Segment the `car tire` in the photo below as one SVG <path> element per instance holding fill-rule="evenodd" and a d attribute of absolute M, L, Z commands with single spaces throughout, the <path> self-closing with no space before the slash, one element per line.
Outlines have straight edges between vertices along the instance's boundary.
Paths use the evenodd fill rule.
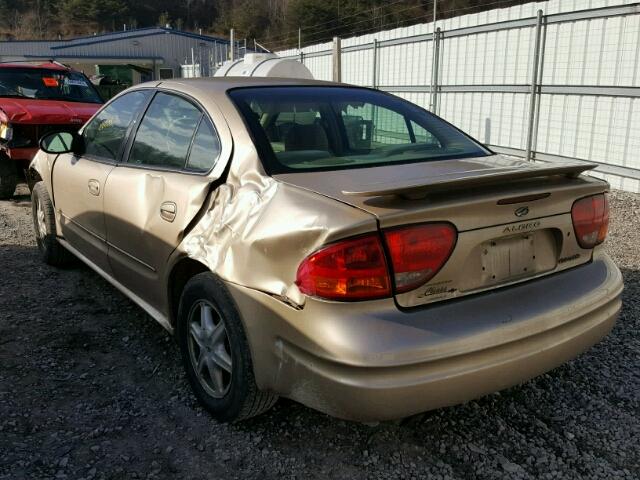
<path fill-rule="evenodd" d="M 177 339 L 180 347 L 182 360 L 189 382 L 199 401 L 211 414 L 217 420 L 223 422 L 240 421 L 260 414 L 270 409 L 279 398 L 273 393 L 259 390 L 255 381 L 250 350 L 239 313 L 224 284 L 209 271 L 195 276 L 187 282 L 180 300 L 177 322 Z"/>
<path fill-rule="evenodd" d="M 41 181 L 35 184 L 31 194 L 32 210 L 36 240 L 43 261 L 48 264 L 54 266 L 63 266 L 67 264 L 71 258 L 71 254 L 58 242 L 54 212 L 54 208 L 47 190 L 43 182 Z"/>
<path fill-rule="evenodd" d="M 3 155 L 0 155 L 0 200 L 7 200 L 12 198 L 19 182 L 19 176 L 15 166 L 10 159 Z"/>

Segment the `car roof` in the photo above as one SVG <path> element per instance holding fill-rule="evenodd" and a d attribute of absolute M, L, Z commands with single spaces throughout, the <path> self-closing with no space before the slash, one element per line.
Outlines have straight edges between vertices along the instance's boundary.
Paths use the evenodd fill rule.
<path fill-rule="evenodd" d="M 40 69 L 45 69 L 67 71 L 73 71 L 73 69 L 57 63 L 53 62 L 47 62 L 39 64 L 27 63 L 11 62 L 6 63 L 0 63 L 0 68 L 17 68 Z"/>
<path fill-rule="evenodd" d="M 246 87 L 287 86 L 347 86 L 346 84 L 317 80 L 289 78 L 265 77 L 202 77 L 200 78 L 184 78 L 149 82 L 135 86 L 138 87 L 162 87 L 170 89 L 180 90 L 185 88 L 189 90 L 196 89 L 203 93 L 216 94 L 223 94 L 227 91 L 236 88 Z"/>

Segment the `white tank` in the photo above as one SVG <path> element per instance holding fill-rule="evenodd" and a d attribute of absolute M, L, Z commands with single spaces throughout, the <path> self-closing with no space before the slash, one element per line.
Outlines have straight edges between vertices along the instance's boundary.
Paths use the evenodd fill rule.
<path fill-rule="evenodd" d="M 241 76 L 246 77 L 272 77 L 289 78 L 310 79 L 314 78 L 310 71 L 299 61 L 291 58 L 282 58 L 275 54 L 269 53 L 254 53 L 250 54 L 246 54 L 243 59 L 225 62 L 214 74 L 215 77 Z"/>

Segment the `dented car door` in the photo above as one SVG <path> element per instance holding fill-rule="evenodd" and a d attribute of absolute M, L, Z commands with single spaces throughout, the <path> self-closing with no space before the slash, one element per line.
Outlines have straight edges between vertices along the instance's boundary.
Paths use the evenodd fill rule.
<path fill-rule="evenodd" d="M 109 263 L 116 279 L 147 302 L 157 305 L 164 291 L 160 283 L 170 255 L 180 242 L 185 232 L 203 206 L 215 176 L 210 174 L 220 155 L 220 140 L 212 122 L 199 106 L 184 96 L 159 91 L 155 95 L 131 139 L 123 160 L 110 174 L 105 191 L 105 219 L 109 249 Z"/>

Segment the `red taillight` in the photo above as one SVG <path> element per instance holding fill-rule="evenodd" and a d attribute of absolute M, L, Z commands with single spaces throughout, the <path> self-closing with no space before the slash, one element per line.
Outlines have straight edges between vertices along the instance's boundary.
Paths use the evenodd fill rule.
<path fill-rule="evenodd" d="M 572 220 L 577 241 L 580 246 L 585 249 L 590 249 L 601 243 L 605 240 L 607 234 L 609 221 L 609 206 L 606 194 L 599 194 L 578 200 L 574 203 L 571 212 Z"/>
<path fill-rule="evenodd" d="M 312 254 L 304 260 L 298 269 L 296 283 L 302 292 L 308 295 L 335 300 L 363 300 L 387 297 L 391 296 L 391 285 L 383 250 L 378 234 L 373 234 L 339 242 L 328 246 Z"/>
<path fill-rule="evenodd" d="M 407 292 L 425 283 L 434 277 L 448 259 L 455 245 L 457 237 L 456 229 L 450 224 L 446 223 L 433 223 L 392 229 L 384 232 L 385 237 L 393 268 L 396 293 Z"/>

